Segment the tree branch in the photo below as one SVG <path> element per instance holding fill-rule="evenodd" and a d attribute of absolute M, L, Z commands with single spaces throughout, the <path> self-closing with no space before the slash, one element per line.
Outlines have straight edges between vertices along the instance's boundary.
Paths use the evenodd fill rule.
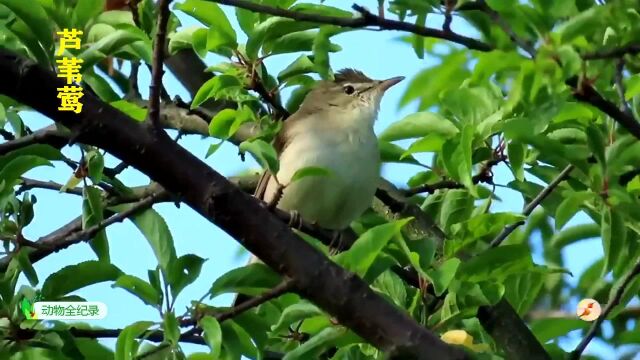
<path fill-rule="evenodd" d="M 314 302 L 373 345 L 396 356 L 404 356 L 422 359 L 459 359 L 468 358 L 464 351 L 444 343 L 435 335 L 395 308 L 379 295 L 375 294 L 363 280 L 330 261 L 322 254 L 297 236 L 284 224 L 269 212 L 254 198 L 244 193 L 192 154 L 178 145 L 163 132 L 149 131 L 139 123 L 90 94 L 85 94 L 83 111 L 79 114 L 57 111 L 57 87 L 64 86 L 56 75 L 31 61 L 5 50 L 0 50 L 0 72 L 5 80 L 0 83 L 0 92 L 32 107 L 57 122 L 64 124 L 77 134 L 78 141 L 100 147 L 140 170 L 169 191 L 180 194 L 184 202 L 232 236 L 269 266 L 292 279 L 296 292 Z"/>
<path fill-rule="evenodd" d="M 640 44 L 634 43 L 629 44 L 616 48 L 605 50 L 599 50 L 594 52 L 583 54 L 582 57 L 585 60 L 592 60 L 611 59 L 620 58 L 626 55 L 636 55 L 640 53 Z"/>
<path fill-rule="evenodd" d="M 167 24 L 169 19 L 169 4 L 172 0 L 158 0 L 158 7 L 157 30 L 153 49 L 154 49 L 152 69 L 152 77 L 150 86 L 149 107 L 148 117 L 156 129 L 160 129 L 160 100 L 162 88 L 162 77 L 164 72 L 163 67 Z"/>
<path fill-rule="evenodd" d="M 53 253 L 57 252 L 70 246 L 81 242 L 90 240 L 101 230 L 114 223 L 121 222 L 128 217 L 148 208 L 168 194 L 161 190 L 160 192 L 153 194 L 138 202 L 133 204 L 131 208 L 116 214 L 91 227 L 82 230 L 82 218 L 78 217 L 62 227 L 48 235 L 39 239 L 34 243 L 38 246 L 28 253 L 30 262 L 34 263 Z M 0 272 L 6 272 L 13 256 L 9 255 L 0 259 Z"/>
<path fill-rule="evenodd" d="M 420 193 L 427 193 L 432 194 L 436 191 L 442 189 L 453 189 L 462 188 L 466 187 L 462 184 L 452 180 L 443 180 L 433 184 L 424 184 L 404 190 L 403 193 L 407 196 L 411 196 Z M 474 184 L 478 184 L 482 182 L 491 183 L 493 178 L 491 168 L 501 162 L 506 160 L 506 156 L 499 156 L 484 163 L 478 174 L 472 177 L 472 181 Z"/>
<path fill-rule="evenodd" d="M 630 133 L 638 139 L 640 139 L 640 124 L 634 117 L 624 113 L 613 103 L 607 100 L 601 95 L 589 84 L 584 81 L 578 82 L 579 80 L 576 76 L 566 80 L 566 84 L 574 89 L 573 96 L 578 100 L 592 105 L 608 115 Z"/>
<path fill-rule="evenodd" d="M 634 278 L 640 274 L 640 260 L 638 260 L 628 275 L 624 279 L 622 283 L 611 296 L 608 303 L 602 312 L 600 316 L 596 319 L 583 339 L 569 355 L 568 360 L 577 360 L 581 358 L 581 355 L 595 335 L 601 325 L 606 319 L 612 311 L 616 305 L 618 305 L 625 291 L 634 279 Z"/>
<path fill-rule="evenodd" d="M 67 135 L 62 131 L 58 130 L 55 125 L 51 125 L 42 129 L 38 130 L 31 134 L 12 140 L 0 144 L 0 156 L 4 155 L 10 152 L 30 145 L 39 143 L 51 145 L 53 147 L 60 149 L 68 143 L 69 139 Z"/>
<path fill-rule="evenodd" d="M 352 18 L 331 16 L 295 11 L 258 4 L 248 0 L 211 0 L 221 4 L 228 5 L 252 11 L 296 20 L 322 24 L 327 24 L 351 28 L 365 28 L 371 26 L 376 26 L 386 30 L 400 30 L 427 37 L 438 38 L 462 45 L 470 49 L 482 51 L 489 51 L 493 49 L 492 46 L 481 41 L 448 31 L 420 26 L 411 23 L 383 18 L 370 12 L 363 7 L 358 5 L 353 5 L 353 9 L 361 14 L 361 17 Z"/>
<path fill-rule="evenodd" d="M 563 169 L 558 176 L 551 181 L 533 200 L 526 205 L 523 211 L 523 215 L 526 217 L 530 215 L 537 206 L 542 203 L 560 183 L 566 179 L 574 168 L 574 165 L 569 165 Z M 490 247 L 496 247 L 500 245 L 515 229 L 524 224 L 524 221 L 519 221 L 504 228 L 490 243 Z"/>

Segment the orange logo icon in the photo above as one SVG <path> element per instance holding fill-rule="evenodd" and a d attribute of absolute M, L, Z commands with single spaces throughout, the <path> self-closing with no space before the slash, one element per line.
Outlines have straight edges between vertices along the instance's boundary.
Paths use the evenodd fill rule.
<path fill-rule="evenodd" d="M 601 306 L 596 300 L 592 299 L 582 299 L 578 304 L 576 313 L 579 318 L 585 321 L 593 321 L 599 317 L 601 313 Z"/>

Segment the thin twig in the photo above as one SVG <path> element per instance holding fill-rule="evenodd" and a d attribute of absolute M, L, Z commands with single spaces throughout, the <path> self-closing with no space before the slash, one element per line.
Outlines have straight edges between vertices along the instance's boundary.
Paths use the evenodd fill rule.
<path fill-rule="evenodd" d="M 412 188 L 406 189 L 402 191 L 405 196 L 410 196 L 421 193 L 427 193 L 431 194 L 440 189 L 455 189 L 464 188 L 464 185 L 458 182 L 451 180 L 443 180 L 439 182 L 431 184 L 423 184 Z M 473 184 L 478 184 L 482 182 L 488 183 L 492 183 L 493 176 L 491 170 L 492 167 L 507 159 L 503 156 L 499 156 L 484 163 L 478 174 L 473 176 L 472 179 Z"/>
<path fill-rule="evenodd" d="M 130 99 L 141 99 L 141 95 L 139 91 L 138 80 L 139 71 L 140 65 L 140 61 L 131 61 L 131 69 L 129 77 L 129 91 L 125 98 Z"/>
<path fill-rule="evenodd" d="M 46 189 L 60 191 L 64 185 L 51 181 L 44 181 L 22 177 L 21 179 L 22 183 L 16 192 L 17 195 L 25 191 L 36 188 Z M 82 196 L 83 192 L 81 188 L 67 188 L 64 193 L 67 193 Z"/>
<path fill-rule="evenodd" d="M 640 44 L 632 43 L 619 47 L 611 49 L 605 50 L 598 50 L 594 52 L 583 54 L 582 57 L 584 60 L 588 60 L 613 59 L 622 57 L 628 54 L 631 55 L 635 55 L 640 53 Z"/>
<path fill-rule="evenodd" d="M 150 101 L 148 117 L 156 129 L 160 129 L 160 102 L 162 83 L 164 54 L 165 50 L 166 31 L 169 18 L 169 4 L 172 0 L 159 0 L 158 5 L 159 12 L 158 13 L 157 29 L 154 47 L 154 52 L 152 70 L 152 79 L 150 87 L 149 103 Z"/>
<path fill-rule="evenodd" d="M 115 223 L 120 222 L 133 215 L 148 208 L 161 199 L 166 196 L 167 192 L 163 190 L 147 197 L 131 205 L 129 209 L 116 214 L 104 220 L 97 224 L 82 230 L 82 219 L 79 218 L 71 222 L 49 235 L 39 239 L 35 243 L 38 250 L 29 254 L 30 261 L 33 263 L 43 258 L 52 253 L 57 252 L 70 246 L 81 242 L 90 240 L 101 230 Z M 0 272 L 5 272 L 11 259 L 11 255 L 0 259 Z"/>
<path fill-rule="evenodd" d="M 616 305 L 618 305 L 627 288 L 636 276 L 640 275 L 640 258 L 634 266 L 629 274 L 624 279 L 621 285 L 616 290 L 609 300 L 608 304 L 606 305 L 601 314 L 593 323 L 586 335 L 574 350 L 569 355 L 569 360 L 575 360 L 580 359 L 581 355 L 595 335 L 601 325 L 612 311 Z"/>
<path fill-rule="evenodd" d="M 489 7 L 484 0 L 477 1 L 479 6 L 478 10 L 480 10 L 487 14 L 509 37 L 514 43 L 528 54 L 533 58 L 535 57 L 536 53 L 535 47 L 526 40 L 521 38 L 511 27 L 500 15 L 499 13 Z"/>
<path fill-rule="evenodd" d="M 31 134 L 0 144 L 0 156 L 4 155 L 11 151 L 15 150 L 34 144 L 41 143 L 48 144 L 59 149 L 65 146 L 68 141 L 68 137 L 64 135 L 62 131 L 58 130 L 55 126 L 49 126 L 39 130 Z"/>
<path fill-rule="evenodd" d="M 197 314 L 195 318 L 186 319 L 180 322 L 180 325 L 184 327 L 189 326 L 195 326 L 198 320 L 207 315 L 214 316 L 219 323 L 232 318 L 244 312 L 267 302 L 293 290 L 294 286 L 293 280 L 289 279 L 285 279 L 276 286 L 258 296 L 249 299 L 225 311 L 214 313 L 204 312 L 200 314 Z M 195 333 L 199 332 L 197 329 Z"/>
<path fill-rule="evenodd" d="M 289 10 L 260 4 L 247 0 L 211 0 L 221 4 L 228 5 L 256 12 L 298 20 L 322 24 L 327 24 L 352 28 L 363 28 L 371 26 L 376 26 L 386 30 L 397 30 L 409 32 L 418 35 L 446 40 L 462 45 L 470 49 L 482 51 L 491 51 L 493 46 L 478 40 L 451 32 L 416 25 L 411 23 L 383 18 L 370 12 L 363 7 L 358 5 L 353 5 L 353 9 L 361 14 L 361 17 L 351 18 L 345 17 L 329 16 Z"/>
<path fill-rule="evenodd" d="M 574 168 L 574 166 L 570 164 L 563 169 L 558 176 L 554 179 L 530 202 L 524 207 L 523 214 L 525 217 L 530 215 L 536 207 L 544 201 L 562 181 L 566 179 Z M 490 247 L 497 247 L 518 227 L 524 224 L 524 221 L 519 221 L 504 228 L 502 232 L 497 235 L 490 243 Z"/>

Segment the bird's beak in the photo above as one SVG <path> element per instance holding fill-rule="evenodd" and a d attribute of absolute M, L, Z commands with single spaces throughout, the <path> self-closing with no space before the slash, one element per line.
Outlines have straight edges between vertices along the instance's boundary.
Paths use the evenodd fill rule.
<path fill-rule="evenodd" d="M 398 76 L 381 81 L 379 85 L 379 89 L 382 91 L 385 91 L 394 85 L 398 83 L 404 79 L 404 77 L 402 76 Z"/>

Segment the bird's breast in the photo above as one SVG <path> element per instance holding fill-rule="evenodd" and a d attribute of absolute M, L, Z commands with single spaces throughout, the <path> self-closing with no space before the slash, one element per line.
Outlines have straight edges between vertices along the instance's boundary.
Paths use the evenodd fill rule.
<path fill-rule="evenodd" d="M 305 220 L 317 222 L 322 227 L 340 229 L 346 227 L 369 207 L 373 198 L 379 177 L 379 152 L 375 135 L 371 128 L 351 131 L 323 131 L 298 133 L 288 144 L 280 156 L 280 169 L 277 175 L 278 181 L 286 187 L 278 206 L 285 210 L 297 210 Z M 290 184 L 291 177 L 300 169 L 311 166 L 327 168 L 330 172 L 329 176 L 306 177 Z M 268 194 L 276 185 L 270 183 L 267 189 Z"/>

